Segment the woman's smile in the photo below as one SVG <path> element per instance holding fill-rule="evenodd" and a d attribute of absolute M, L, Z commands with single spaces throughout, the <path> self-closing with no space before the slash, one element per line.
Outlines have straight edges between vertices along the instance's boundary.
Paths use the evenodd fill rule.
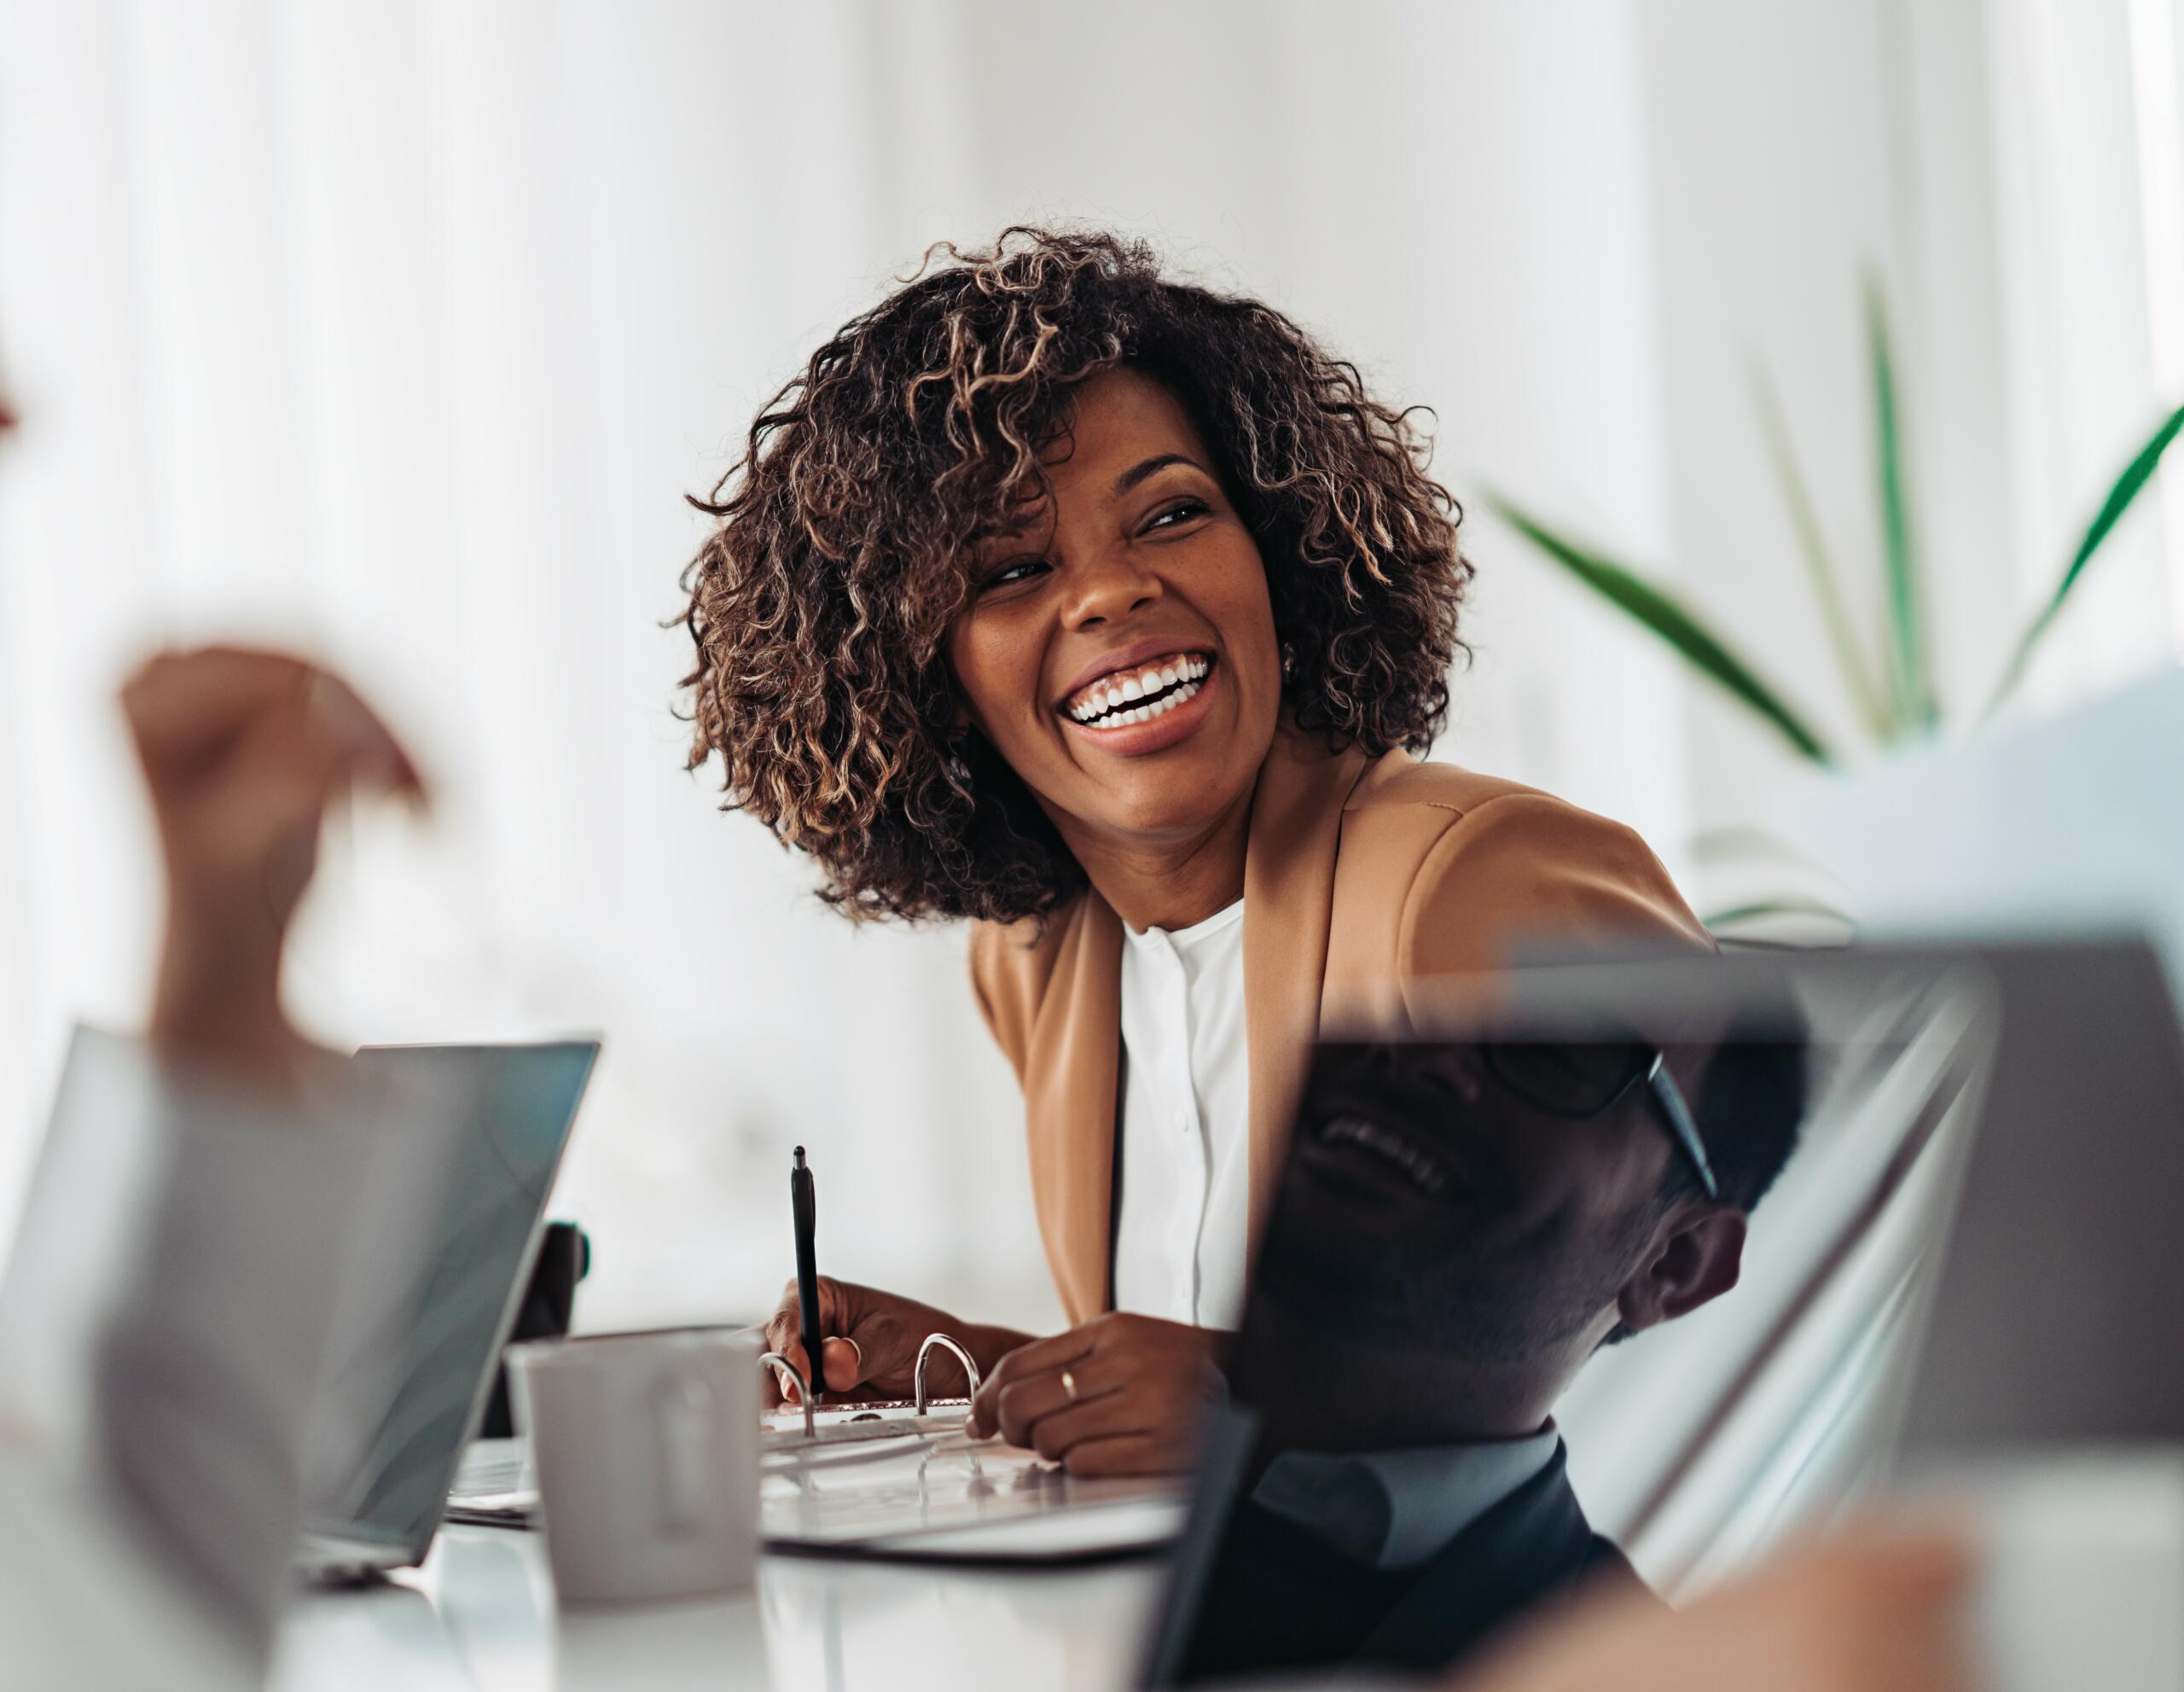
<path fill-rule="evenodd" d="M 1068 695 L 1058 708 L 1069 731 L 1103 753 L 1123 757 L 1140 757 L 1167 749 L 1184 741 L 1207 719 L 1219 676 L 1217 659 L 1211 651 L 1187 649 L 1172 651 L 1148 661 L 1136 660 Z"/>

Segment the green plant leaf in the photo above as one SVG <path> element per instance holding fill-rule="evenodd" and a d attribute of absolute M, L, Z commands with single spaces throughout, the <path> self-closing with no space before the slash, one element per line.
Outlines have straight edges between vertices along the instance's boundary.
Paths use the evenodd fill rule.
<path fill-rule="evenodd" d="M 2115 480 L 2050 597 L 2019 639 L 1982 717 L 1991 718 L 2019 683 L 2033 652 L 2083 576 L 2086 567 L 2155 473 L 2164 453 L 2184 428 L 2184 405 L 2169 414 Z"/>
<path fill-rule="evenodd" d="M 1889 707 L 1870 672 L 1841 596 L 1838 574 L 1827 548 L 1804 479 L 1798 465 L 1776 390 L 1764 364 L 1755 355 L 1747 364 L 1747 378 L 1765 447 L 1833 644 L 1840 672 L 1861 718 L 1877 740 L 1890 739 L 1892 725 Z"/>
<path fill-rule="evenodd" d="M 1891 684 L 1897 730 L 1932 729 L 1939 718 L 1931 677 L 1924 598 L 1914 544 L 1902 449 L 1894 355 L 1885 308 L 1877 282 L 1868 275 L 1864 294 L 1876 422 L 1877 468 L 1884 546 L 1891 658 Z"/>
<path fill-rule="evenodd" d="M 1710 930 L 1767 916 L 1812 916 L 1838 922 L 1847 927 L 1856 927 L 1855 921 L 1848 912 L 1820 898 L 1786 897 L 1760 900 L 1705 912 L 1699 919 Z"/>
<path fill-rule="evenodd" d="M 1506 498 L 1490 491 L 1485 497 L 1491 509 L 1580 581 L 1665 641 L 1689 663 L 1775 728 L 1803 756 L 1822 766 L 1833 763 L 1831 753 L 1803 719 L 1711 630 L 1670 594 L 1628 567 L 1560 535 Z"/>

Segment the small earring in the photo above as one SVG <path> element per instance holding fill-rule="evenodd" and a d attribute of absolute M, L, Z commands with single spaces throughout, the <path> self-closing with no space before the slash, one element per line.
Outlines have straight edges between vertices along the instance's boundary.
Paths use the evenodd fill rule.
<path fill-rule="evenodd" d="M 950 778 L 959 785 L 967 787 L 971 781 L 971 772 L 960 751 L 960 740 L 950 743 L 944 761 L 944 767 Z"/>
<path fill-rule="evenodd" d="M 1290 678 L 1293 673 L 1295 657 L 1293 647 L 1284 642 L 1280 649 L 1281 672 L 1285 680 Z"/>

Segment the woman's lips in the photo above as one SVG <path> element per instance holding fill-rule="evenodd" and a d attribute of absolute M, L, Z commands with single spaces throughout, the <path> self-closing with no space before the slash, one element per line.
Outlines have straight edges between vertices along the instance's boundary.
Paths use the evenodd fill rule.
<path fill-rule="evenodd" d="M 1211 664 L 1192 695 L 1151 719 L 1110 728 L 1093 727 L 1062 715 L 1066 731 L 1105 753 L 1123 757 L 1141 756 L 1167 749 L 1185 739 L 1204 723 L 1211 709 L 1211 700 L 1223 679 L 1218 664 Z"/>

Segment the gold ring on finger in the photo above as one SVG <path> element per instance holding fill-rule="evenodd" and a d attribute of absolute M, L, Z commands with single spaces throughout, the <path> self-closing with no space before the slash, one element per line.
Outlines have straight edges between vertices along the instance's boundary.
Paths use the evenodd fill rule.
<path fill-rule="evenodd" d="M 1078 1389 L 1073 1373 L 1066 1368 L 1061 1371 L 1060 1381 L 1068 1398 L 1072 1403 L 1077 1401 L 1079 1395 Z"/>

